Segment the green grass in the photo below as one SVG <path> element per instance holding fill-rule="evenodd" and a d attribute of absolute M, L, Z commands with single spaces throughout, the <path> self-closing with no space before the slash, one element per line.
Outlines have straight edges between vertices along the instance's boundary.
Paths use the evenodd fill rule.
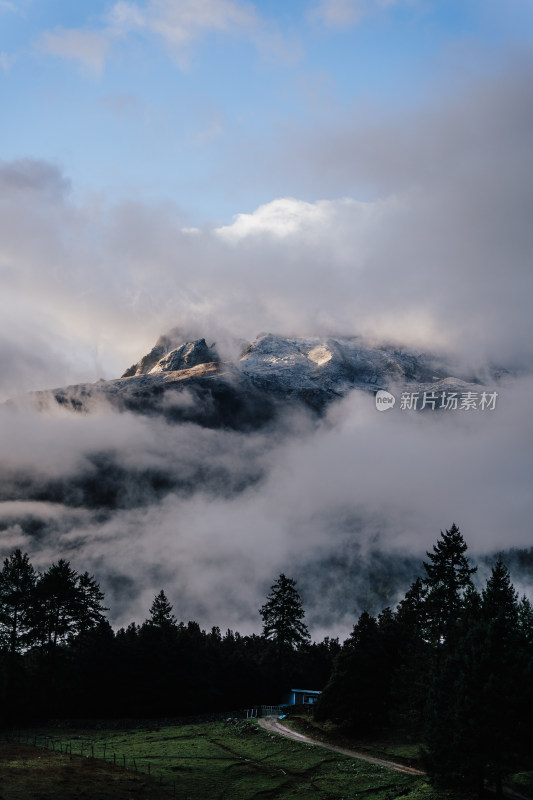
<path fill-rule="evenodd" d="M 290 723 L 293 728 L 317 740 L 333 744 L 363 753 L 367 755 L 395 762 L 423 770 L 419 756 L 419 745 L 415 743 L 408 743 L 402 739 L 392 738 L 384 736 L 378 737 L 367 737 L 363 739 L 352 735 L 347 731 L 329 722 L 317 723 L 310 714 L 296 712 L 290 714 Z"/>
<path fill-rule="evenodd" d="M 316 722 L 310 713 L 300 712 L 292 712 L 290 718 L 290 726 L 314 739 L 357 751 L 367 755 L 414 767 L 418 769 L 423 769 L 419 754 L 419 743 L 406 743 L 402 738 L 395 738 L 385 735 L 378 737 L 362 739 L 351 735 L 346 729 L 342 729 L 330 722 Z M 504 785 L 510 788 L 524 797 L 533 799 L 533 772 L 521 772 L 504 779 Z M 449 797 L 462 797 L 467 798 L 473 796 L 466 793 L 458 795 L 451 792 Z M 436 793 L 430 797 L 446 797 L 445 793 Z"/>
<path fill-rule="evenodd" d="M 522 794 L 527 797 L 533 797 L 533 772 L 521 772 L 512 776 L 512 779 L 508 783 L 513 790 Z"/>
<path fill-rule="evenodd" d="M 125 770 L 100 760 L 66 756 L 54 751 L 17 743 L 0 741 L 0 800 L 76 800 L 169 800 L 175 794 L 142 774 Z"/>
<path fill-rule="evenodd" d="M 40 742 L 53 743 L 54 750 L 61 749 L 102 759 L 105 751 L 106 761 L 148 773 L 181 800 L 249 800 L 256 798 L 331 800 L 362 798 L 369 800 L 391 800 L 400 796 L 408 800 L 443 800 L 452 796 L 432 789 L 426 779 L 397 773 L 389 769 L 330 752 L 314 746 L 297 743 L 260 729 L 254 722 L 238 721 L 155 727 L 151 726 L 122 729 L 41 729 L 24 732 L 28 737 L 38 736 Z"/>

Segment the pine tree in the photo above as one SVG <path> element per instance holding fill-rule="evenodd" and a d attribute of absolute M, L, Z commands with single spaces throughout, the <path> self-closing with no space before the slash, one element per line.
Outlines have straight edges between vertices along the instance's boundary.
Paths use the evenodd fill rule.
<path fill-rule="evenodd" d="M 391 678 L 397 643 L 395 633 L 395 624 L 390 609 L 386 609 L 377 620 L 366 611 L 362 613 L 349 638 L 344 644 L 336 660 L 332 676 L 319 699 L 315 709 L 315 718 L 319 720 L 330 719 L 359 732 L 374 732 L 386 726 L 389 716 Z"/>
<path fill-rule="evenodd" d="M 486 774 L 479 727 L 480 716 L 485 698 L 483 688 L 486 681 L 484 652 L 485 632 L 479 623 L 462 637 L 459 646 L 445 655 L 438 670 L 434 674 L 425 713 L 425 728 L 421 753 L 425 768 L 435 784 L 473 790 L 477 789 L 481 798 Z"/>
<path fill-rule="evenodd" d="M 523 640 L 533 656 L 533 606 L 527 597 L 523 595 L 518 604 L 518 626 Z"/>
<path fill-rule="evenodd" d="M 94 628 L 105 620 L 103 601 L 104 597 L 95 579 L 86 572 L 81 576 L 70 566 L 70 562 L 62 559 L 53 564 L 38 578 L 35 589 L 35 603 L 33 613 L 33 632 L 35 640 L 45 649 L 54 649 L 58 646 L 68 644 L 78 635 Z"/>
<path fill-rule="evenodd" d="M 104 595 L 101 591 L 99 585 L 94 577 L 85 572 L 77 578 L 77 590 L 76 629 L 78 633 L 85 633 L 90 630 L 93 630 L 103 624 L 106 620 L 104 612 L 110 610 L 103 605 Z"/>
<path fill-rule="evenodd" d="M 425 602 L 426 622 L 426 631 L 429 641 L 437 645 L 450 644 L 463 612 L 465 593 L 473 587 L 471 576 L 477 571 L 477 567 L 471 567 L 468 559 L 465 555 L 467 545 L 457 526 L 453 524 L 451 528 L 444 533 L 441 532 L 441 538 L 433 548 L 433 553 L 427 553 L 430 562 L 423 562 L 426 576 L 423 582 L 428 591 Z"/>
<path fill-rule="evenodd" d="M 154 599 L 154 600 L 150 608 L 150 617 L 147 621 L 147 625 L 163 628 L 168 628 L 176 626 L 177 621 L 176 617 L 172 614 L 173 607 L 168 600 L 164 591 L 162 589 Z"/>
<path fill-rule="evenodd" d="M 305 614 L 300 597 L 296 589 L 296 581 L 287 577 L 282 573 L 272 587 L 266 603 L 258 610 L 263 620 L 263 636 L 273 641 L 280 650 L 285 648 L 293 650 L 306 644 L 310 638 L 307 627 L 303 621 Z"/>
<path fill-rule="evenodd" d="M 518 600 L 507 569 L 500 558 L 494 567 L 479 601 L 472 602 L 472 613 L 468 612 L 457 629 L 453 648 L 449 648 L 435 676 L 427 710 L 427 725 L 425 737 L 425 759 L 427 768 L 437 782 L 477 787 L 481 797 L 485 778 L 495 783 L 498 797 L 502 795 L 502 777 L 522 765 L 530 750 L 529 713 L 524 701 L 528 693 L 527 677 L 530 660 L 520 633 Z"/>
<path fill-rule="evenodd" d="M 426 617 L 425 600 L 427 592 L 421 579 L 417 577 L 398 606 L 395 617 L 397 633 L 402 645 L 398 648 L 396 665 L 392 679 L 391 696 L 391 718 L 396 728 L 409 738 L 419 741 L 420 734 L 423 727 L 425 706 L 429 690 L 433 660 L 432 648 L 424 636 L 426 628 Z"/>
<path fill-rule="evenodd" d="M 68 643 L 74 636 L 76 632 L 76 617 L 78 596 L 76 587 L 77 573 L 70 567 L 70 563 L 61 558 L 57 563 L 53 564 L 39 578 L 36 585 L 36 603 L 34 611 L 35 632 L 39 642 L 43 648 L 53 649 L 59 645 Z"/>
<path fill-rule="evenodd" d="M 482 611 L 487 620 L 501 620 L 506 628 L 510 630 L 515 628 L 518 622 L 519 614 L 518 595 L 511 583 L 510 574 L 500 555 L 487 582 L 486 588 L 482 591 Z"/>
<path fill-rule="evenodd" d="M 0 648 L 4 648 L 12 655 L 23 652 L 30 643 L 31 639 L 31 615 L 36 577 L 35 571 L 29 560 L 27 553 L 23 554 L 18 548 L 10 557 L 4 560 L 3 568 L 0 574 Z"/>

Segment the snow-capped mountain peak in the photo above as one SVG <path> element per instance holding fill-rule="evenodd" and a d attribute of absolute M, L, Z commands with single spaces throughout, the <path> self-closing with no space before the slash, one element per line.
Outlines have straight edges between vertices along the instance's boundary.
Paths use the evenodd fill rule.
<path fill-rule="evenodd" d="M 208 346 L 204 338 L 189 340 L 173 332 L 160 338 L 153 349 L 117 379 L 35 393 L 33 397 L 40 407 L 56 403 L 77 410 L 90 410 L 94 404 L 103 400 L 117 408 L 145 414 L 161 414 L 173 421 L 193 421 L 203 425 L 255 426 L 269 420 L 281 406 L 297 402 L 319 413 L 333 400 L 354 389 L 372 393 L 399 384 L 423 389 L 444 385 L 448 382 L 469 380 L 468 376 L 452 374 L 435 356 L 410 352 L 393 346 L 368 344 L 358 337 L 286 337 L 264 332 L 243 348 L 239 357 L 231 361 L 222 361 L 213 345 Z M 181 393 L 188 389 L 189 402 L 170 402 L 169 393 Z"/>

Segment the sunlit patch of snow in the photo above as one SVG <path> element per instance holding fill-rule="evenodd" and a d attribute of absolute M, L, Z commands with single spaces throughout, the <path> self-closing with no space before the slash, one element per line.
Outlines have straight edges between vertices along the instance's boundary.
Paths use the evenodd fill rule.
<path fill-rule="evenodd" d="M 332 359 L 332 354 L 330 350 L 326 347 L 322 345 L 318 345 L 308 352 L 308 358 L 313 361 L 320 366 L 328 362 Z"/>

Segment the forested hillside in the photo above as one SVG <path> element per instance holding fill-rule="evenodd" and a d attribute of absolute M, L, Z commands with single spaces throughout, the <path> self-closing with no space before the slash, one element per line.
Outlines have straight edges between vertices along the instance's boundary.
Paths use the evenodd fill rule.
<path fill-rule="evenodd" d="M 59 717 L 171 717 L 241 709 L 262 704 L 278 704 L 290 686 L 324 690 L 315 708 L 316 720 L 328 720 L 360 736 L 391 734 L 422 745 L 423 763 L 435 782 L 482 790 L 485 780 L 493 782 L 499 792 L 506 774 L 533 768 L 533 739 L 530 722 L 533 714 L 533 607 L 525 596 L 519 597 L 502 557 L 497 558 L 482 589 L 460 530 L 454 525 L 439 538 L 401 602 L 375 616 L 363 611 L 348 638 L 341 646 L 335 637 L 311 644 L 297 582 L 281 573 L 257 614 L 262 622 L 262 634 L 245 635 L 215 627 L 205 632 L 196 621 L 178 622 L 163 589 L 154 599 L 145 622 L 114 631 L 106 618 L 105 598 L 94 576 L 77 572 L 63 559 L 37 574 L 27 555 L 18 550 L 5 559 L 0 575 L 0 698 L 4 724 Z M 514 552 L 514 561 L 528 565 L 527 555 Z"/>
<path fill-rule="evenodd" d="M 423 762 L 436 783 L 482 790 L 486 779 L 492 782 L 500 795 L 504 776 L 533 766 L 531 717 L 533 712 L 533 609 L 528 599 L 515 591 L 506 565 L 498 558 L 482 591 L 477 591 L 472 580 L 477 570 L 466 555 L 467 545 L 455 524 L 439 538 L 421 572 L 395 610 L 386 607 L 377 618 L 363 612 L 340 652 L 331 678 L 316 707 L 317 719 L 329 719 L 363 735 L 393 731 L 422 744 Z"/>
<path fill-rule="evenodd" d="M 278 607 L 271 609 L 268 597 L 263 610 L 265 622 L 263 634 L 244 636 L 229 629 L 223 634 L 217 626 L 205 632 L 196 621 L 178 622 L 163 590 L 155 597 L 145 622 L 114 631 L 105 617 L 104 597 L 95 579 L 87 573 L 80 575 L 64 559 L 37 575 L 27 555 L 17 549 L 4 563 L 0 576 L 0 700 L 4 723 L 50 717 L 137 717 L 172 716 L 241 709 L 263 703 L 277 704 L 290 684 L 310 684 L 321 689 L 329 677 L 339 642 L 331 640 L 310 644 L 304 623 L 299 623 L 300 636 L 294 640 L 288 633 L 294 613 L 303 617 L 300 599 L 292 580 L 280 575 L 283 585 Z M 288 618 L 285 606 L 292 603 Z M 272 588 L 275 595 L 278 581 Z"/>

